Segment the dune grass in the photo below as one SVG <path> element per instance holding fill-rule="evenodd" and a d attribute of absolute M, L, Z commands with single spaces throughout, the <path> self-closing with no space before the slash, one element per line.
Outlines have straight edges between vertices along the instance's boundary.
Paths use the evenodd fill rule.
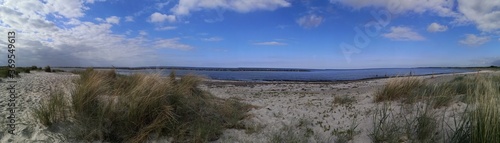
<path fill-rule="evenodd" d="M 50 126 L 54 123 L 59 122 L 66 120 L 69 113 L 68 109 L 69 105 L 68 101 L 67 100 L 62 92 L 55 92 L 51 94 L 46 99 L 41 101 L 41 105 L 40 103 L 33 111 L 33 116 L 40 121 L 43 125 Z"/>
<path fill-rule="evenodd" d="M 397 100 L 412 93 L 413 91 L 422 87 L 425 86 L 425 82 L 420 78 L 416 77 L 399 77 L 395 78 L 389 80 L 383 88 L 383 89 L 378 91 L 375 95 L 375 100 L 376 102 L 387 101 L 392 101 Z"/>
<path fill-rule="evenodd" d="M 351 104 L 357 102 L 357 100 L 355 99 L 356 98 L 348 95 L 341 95 L 343 96 L 338 95 L 340 96 L 335 96 L 333 102 L 335 104 L 346 105 Z"/>
<path fill-rule="evenodd" d="M 488 142 L 496 142 L 500 141 L 500 77 L 496 76 L 492 76 L 486 77 L 477 76 L 473 79 L 475 86 L 475 88 L 467 90 L 469 95 L 474 95 L 469 99 L 474 100 L 471 104 L 472 108 L 466 112 L 462 118 L 464 122 L 460 128 L 466 129 L 464 133 L 458 133 L 462 136 L 456 137 L 462 140 L 456 140 L 456 142 L 463 142 L 463 141 L 483 143 Z"/>
<path fill-rule="evenodd" d="M 411 142 L 432 142 L 467 143 L 475 143 L 498 142 L 500 139 L 500 76 L 488 75 L 475 75 L 466 77 L 459 76 L 448 82 L 434 84 L 428 85 L 414 79 L 410 78 L 391 80 L 380 90 L 376 94 L 376 102 L 380 102 L 384 104 L 376 108 L 373 122 L 374 127 L 370 136 L 373 142 L 401 142 L 401 137 L 403 137 Z M 454 118 L 453 124 L 444 123 L 444 115 L 441 121 L 436 117 L 436 109 L 448 106 L 455 102 L 462 102 L 467 104 L 467 108 L 463 111 L 456 113 L 460 116 Z M 390 102 L 403 98 L 402 102 L 410 104 L 400 106 L 408 106 L 421 105 L 426 108 L 411 109 L 414 113 L 405 113 L 404 110 L 397 112 L 391 109 Z M 407 90 L 405 91 L 396 91 L 398 90 Z"/>
<path fill-rule="evenodd" d="M 268 142 L 271 143 L 307 143 L 312 141 L 310 140 L 316 140 L 316 142 L 322 142 L 322 140 L 327 140 L 325 139 L 316 139 L 312 136 L 314 135 L 314 131 L 310 127 L 311 121 L 306 119 L 299 119 L 298 122 L 293 122 L 289 124 L 281 124 L 284 126 L 275 132 L 272 132 L 269 136 Z"/>
<path fill-rule="evenodd" d="M 142 142 L 163 136 L 171 137 L 177 142 L 204 142 L 216 140 L 225 128 L 245 128 L 239 121 L 246 117 L 246 113 L 252 106 L 230 99 L 220 99 L 196 87 L 200 81 L 198 77 L 191 75 L 183 76 L 179 80 L 162 77 L 158 74 L 136 74 L 128 76 L 118 75 L 113 71 L 101 71 L 89 69 L 80 73 L 80 79 L 75 81 L 76 87 L 71 96 L 71 113 L 52 110 L 51 106 L 59 106 L 58 102 L 47 102 L 42 102 L 40 107 L 34 110 L 37 119 L 45 125 L 49 126 L 58 119 L 61 114 L 69 115 L 68 121 L 73 123 L 68 137 L 77 140 L 113 142 Z"/>

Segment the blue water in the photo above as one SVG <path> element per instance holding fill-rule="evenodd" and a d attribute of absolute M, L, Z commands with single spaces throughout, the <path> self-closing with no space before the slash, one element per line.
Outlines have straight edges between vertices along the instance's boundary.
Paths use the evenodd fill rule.
<path fill-rule="evenodd" d="M 224 80 L 253 81 L 335 81 L 356 80 L 374 78 L 390 77 L 399 76 L 415 75 L 443 74 L 452 73 L 470 72 L 474 70 L 463 69 L 443 68 L 379 68 L 377 69 L 347 69 L 325 70 L 310 70 L 301 72 L 293 71 L 217 71 L 195 70 L 175 70 L 176 74 L 180 76 L 188 74 L 194 74 L 203 76 L 211 79 Z M 130 70 L 118 69 L 117 73 L 126 75 L 139 72 L 140 73 L 160 73 L 165 76 L 166 76 L 172 71 L 167 69 L 155 70 L 148 69 L 146 70 Z"/>

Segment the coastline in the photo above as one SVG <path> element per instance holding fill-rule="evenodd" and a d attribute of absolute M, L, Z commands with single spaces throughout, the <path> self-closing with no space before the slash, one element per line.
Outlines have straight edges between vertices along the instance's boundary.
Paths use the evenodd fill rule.
<path fill-rule="evenodd" d="M 97 67 L 96 70 L 117 70 L 120 74 L 120 70 L 126 70 L 121 72 L 121 74 L 143 73 L 158 73 L 165 77 L 170 73 L 164 70 L 176 71 L 178 75 L 194 74 L 199 75 L 203 78 L 211 80 L 247 82 L 345 82 L 387 78 L 411 76 L 420 76 L 467 72 L 476 71 L 481 71 L 478 69 L 443 67 L 427 67 L 405 68 L 379 68 L 357 69 L 297 69 L 289 68 L 291 69 L 283 68 L 221 68 L 187 67 L 159 67 L 155 68 L 139 67 L 118 67 L 114 68 L 104 67 Z M 63 69 L 68 71 L 81 70 L 86 69 L 81 67 L 76 67 L 77 69 L 69 68 L 71 69 Z M 356 71 L 356 74 L 346 74 L 345 71 Z M 448 69 L 462 70 L 464 71 L 445 71 Z M 437 69 L 441 70 L 436 73 L 431 69 Z M 290 75 L 281 76 L 282 72 Z M 367 71 L 359 73 L 358 71 Z M 222 72 L 215 74 L 213 72 Z M 375 75 L 367 75 L 372 73 Z M 138 71 L 140 70 L 147 70 L 145 71 Z M 153 71 L 146 71 L 148 70 L 155 70 Z M 417 71 L 419 70 L 425 70 L 423 71 Z"/>
<path fill-rule="evenodd" d="M 299 126 L 305 122 L 309 125 L 303 127 L 307 130 L 314 132 L 316 141 L 332 142 L 335 138 L 331 136 L 334 131 L 344 131 L 352 127 L 352 123 L 358 125 L 356 129 L 360 132 L 353 138 L 352 142 L 366 143 L 372 142 L 369 131 L 373 129 L 373 121 L 372 114 L 379 105 L 374 102 L 374 94 L 393 78 L 382 78 L 380 79 L 373 79 L 342 82 L 263 82 L 259 83 L 226 81 L 228 82 L 215 81 L 210 84 L 202 85 L 202 89 L 210 91 L 214 95 L 221 98 L 232 99 L 239 99 L 244 102 L 259 107 L 251 111 L 252 118 L 243 121 L 251 128 L 257 128 L 257 133 L 249 134 L 244 130 L 239 130 L 231 129 L 226 131 L 221 139 L 215 142 L 267 142 L 271 135 L 278 134 L 285 131 L 290 127 L 294 127 L 294 130 L 300 131 Z M 494 74 L 499 75 L 500 71 L 481 71 L 477 72 L 472 72 L 449 74 L 431 75 L 417 76 L 429 83 L 441 83 L 449 81 L 459 76 L 468 76 L 478 74 Z M 455 116 L 450 111 L 460 112 L 465 110 L 466 104 L 457 101 L 445 109 L 439 109 L 437 112 L 451 118 Z M 336 100 L 337 97 L 348 97 L 354 100 L 352 104 L 339 104 Z M 390 108 L 399 111 L 399 103 L 391 102 Z M 447 118 L 448 122 L 452 122 Z"/>
<path fill-rule="evenodd" d="M 203 78 L 203 82 L 207 84 L 224 84 L 222 83 L 239 85 L 244 84 L 269 84 L 284 83 L 293 84 L 295 83 L 300 84 L 304 83 L 305 84 L 311 83 L 312 84 L 327 84 L 346 83 L 359 82 L 375 80 L 383 79 L 387 79 L 401 77 L 436 77 L 443 76 L 456 75 L 471 74 L 480 73 L 484 73 L 497 72 L 493 70 L 480 70 L 472 72 L 448 73 L 434 74 L 413 75 L 393 76 L 385 77 L 381 77 L 367 78 L 351 80 L 266 80 L 262 81 L 242 80 L 230 80 L 212 79 L 205 77 L 201 77 Z"/>
<path fill-rule="evenodd" d="M 371 124 L 372 120 L 369 114 L 377 104 L 373 102 L 373 94 L 392 78 L 383 78 L 379 79 L 370 79 L 336 82 L 250 82 L 211 80 L 205 79 L 199 87 L 217 97 L 225 99 L 236 99 L 255 106 L 249 113 L 249 117 L 243 121 L 247 129 L 229 129 L 224 132 L 220 139 L 214 142 L 267 142 L 270 134 L 274 134 L 281 131 L 284 127 L 293 126 L 301 122 L 308 122 L 307 128 L 314 132 L 315 136 L 322 140 L 331 140 L 331 134 L 334 129 L 342 130 L 348 127 L 354 121 L 359 124 L 358 129 L 362 131 L 354 138 L 353 142 L 371 142 L 368 131 L 373 128 Z M 35 71 L 31 73 L 22 73 L 18 81 L 17 91 L 20 95 L 17 102 L 19 103 L 17 115 L 16 135 L 11 135 L 5 131 L 2 135 L 0 142 L 35 142 L 40 141 L 61 142 L 68 141 L 60 133 L 64 129 L 56 128 L 46 128 L 31 117 L 31 109 L 38 105 L 42 98 L 46 98 L 52 90 L 62 89 L 68 96 L 72 88 L 72 80 L 79 76 L 71 73 L 48 73 Z M 478 71 L 474 72 L 417 76 L 428 82 L 446 82 L 458 76 L 467 76 L 477 74 L 500 74 L 500 71 Z M 335 103 L 335 98 L 341 96 L 351 97 L 356 101 L 351 104 L 345 105 Z M 460 111 L 465 107 L 463 103 L 454 103 L 449 109 Z M 6 117 L 8 113 L 2 110 L 1 116 Z M 1 95 L 6 94 L 7 90 L 0 90 Z M 2 96 L 0 101 L 6 101 L 7 97 Z M 2 83 L 0 87 L 5 89 L 7 85 Z M 2 123 L 6 123 L 6 118 L 1 118 Z M 6 124 L 1 124 L 2 128 L 7 129 Z"/>

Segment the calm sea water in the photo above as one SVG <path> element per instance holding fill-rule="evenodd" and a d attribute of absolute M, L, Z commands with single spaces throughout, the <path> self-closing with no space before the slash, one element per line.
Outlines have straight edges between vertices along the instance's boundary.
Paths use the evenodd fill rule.
<path fill-rule="evenodd" d="M 454 73 L 471 72 L 475 70 L 464 69 L 444 68 L 378 68 L 376 69 L 343 69 L 321 70 L 314 70 L 314 69 L 303 71 L 235 71 L 191 70 L 175 70 L 176 74 L 180 76 L 188 74 L 194 74 L 203 76 L 211 79 L 224 80 L 251 81 L 334 81 L 357 80 L 364 79 L 388 77 L 414 75 L 444 74 L 449 73 Z M 127 75 L 135 73 L 160 73 L 166 77 L 172 71 L 167 69 L 155 70 L 150 69 L 134 70 L 116 69 L 117 73 Z M 74 68 L 57 68 L 69 71 L 76 69 Z"/>
<path fill-rule="evenodd" d="M 203 76 L 211 79 L 224 80 L 254 81 L 334 81 L 355 80 L 386 77 L 413 75 L 419 75 L 440 74 L 453 73 L 470 72 L 474 70 L 463 69 L 443 68 L 380 68 L 376 69 L 348 69 L 326 70 L 311 70 L 299 72 L 295 71 L 217 71 L 195 70 L 174 70 L 179 77 L 186 74 L 194 74 Z M 120 74 L 126 74 L 126 75 L 139 72 L 142 73 L 160 73 L 166 76 L 172 71 L 166 69 L 158 70 L 126 70 L 120 69 L 116 71 Z"/>

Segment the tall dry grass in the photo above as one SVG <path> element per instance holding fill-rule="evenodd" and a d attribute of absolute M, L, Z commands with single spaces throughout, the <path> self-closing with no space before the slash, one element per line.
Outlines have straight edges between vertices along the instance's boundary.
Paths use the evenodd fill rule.
<path fill-rule="evenodd" d="M 113 71 L 101 71 L 88 69 L 80 74 L 80 78 L 76 82 L 76 88 L 71 95 L 71 114 L 38 108 L 49 116 L 62 114 L 66 114 L 71 117 L 70 121 L 74 124 L 70 127 L 72 131 L 68 136 L 76 140 L 116 142 L 143 142 L 149 140 L 153 137 L 166 136 L 174 138 L 176 142 L 204 142 L 216 140 L 222 134 L 222 130 L 226 128 L 238 128 L 243 126 L 239 121 L 245 117 L 251 106 L 235 100 L 226 100 L 217 98 L 202 90 L 197 87 L 200 81 L 198 77 L 191 75 L 183 76 L 180 80 L 176 80 L 174 75 L 169 78 L 163 77 L 158 74 L 136 74 L 128 76 L 118 75 Z M 50 102 L 41 104 L 52 106 Z M 44 123 L 42 116 L 37 118 Z"/>
<path fill-rule="evenodd" d="M 476 75 L 472 76 L 459 76 L 448 82 L 427 85 L 418 80 L 407 78 L 389 81 L 385 86 L 376 93 L 376 101 L 392 101 L 403 98 L 402 102 L 413 104 L 421 104 L 425 105 L 424 111 L 417 111 L 416 116 L 405 113 L 391 111 L 386 102 L 380 107 L 376 109 L 374 116 L 374 128 L 371 134 L 373 142 L 390 142 L 400 140 L 400 136 L 407 136 L 410 141 L 423 142 L 471 143 L 483 143 L 496 142 L 500 141 L 500 76 L 488 75 Z M 460 115 L 452 119 L 454 124 L 445 126 L 444 119 L 438 120 L 435 114 L 438 108 L 446 107 L 456 102 L 462 102 L 467 104 L 466 110 L 453 113 Z M 448 134 L 438 135 L 434 134 L 441 132 L 448 132 Z M 401 132 L 406 129 L 406 133 Z M 398 116 L 405 118 L 397 118 Z M 437 127 L 441 124 L 441 128 Z"/>
<path fill-rule="evenodd" d="M 465 128 L 469 128 L 469 133 L 466 133 L 465 136 L 469 136 L 470 142 L 486 143 L 487 142 L 496 142 L 500 141 L 500 81 L 498 77 L 483 77 L 477 76 L 474 80 L 476 86 L 472 89 L 468 89 L 469 95 L 473 95 L 474 103 L 472 103 L 472 107 L 464 117 L 465 121 L 463 121 L 470 124 L 465 124 Z"/>
<path fill-rule="evenodd" d="M 37 119 L 44 125 L 49 126 L 55 123 L 67 120 L 69 112 L 68 108 L 69 104 L 67 100 L 62 92 L 54 92 L 49 95 L 46 99 L 42 100 L 40 104 L 33 110 L 32 115 L 33 116 Z"/>
<path fill-rule="evenodd" d="M 391 101 L 401 99 L 402 97 L 409 96 L 413 91 L 422 87 L 425 86 L 425 82 L 421 78 L 417 77 L 399 77 L 391 79 L 384 85 L 384 87 L 375 94 L 375 100 L 376 102 L 387 101 Z"/>

